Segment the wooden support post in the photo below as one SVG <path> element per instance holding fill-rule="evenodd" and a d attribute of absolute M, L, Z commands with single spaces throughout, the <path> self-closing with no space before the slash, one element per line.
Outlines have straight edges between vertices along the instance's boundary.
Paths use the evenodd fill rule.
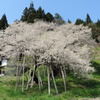
<path fill-rule="evenodd" d="M 43 72 L 44 78 L 46 75 L 46 66 L 44 65 Z"/>
<path fill-rule="evenodd" d="M 39 89 L 40 91 L 42 86 L 43 88 L 42 80 L 40 75 L 40 71 L 38 69 L 38 79 Z"/>
<path fill-rule="evenodd" d="M 33 67 L 33 74 L 31 78 L 32 78 L 31 85 L 31 89 L 33 87 L 34 83 L 33 84 L 34 80 L 35 70 L 35 64 Z"/>
<path fill-rule="evenodd" d="M 66 68 L 67 67 L 63 66 L 64 69 L 65 81 L 67 77 Z"/>
<path fill-rule="evenodd" d="M 29 86 L 29 84 L 31 80 L 31 73 L 32 71 L 30 67 L 29 76 L 28 74 L 28 79 L 26 89 L 27 90 Z"/>
<path fill-rule="evenodd" d="M 42 88 L 43 86 L 43 84 L 41 76 L 40 77 L 40 82 Z"/>
<path fill-rule="evenodd" d="M 50 65 L 50 67 L 52 76 L 54 84 L 55 89 L 57 94 L 58 94 L 58 91 L 56 83 L 54 76 L 53 71 L 51 67 Z"/>
<path fill-rule="evenodd" d="M 39 90 L 41 90 L 41 86 L 40 77 L 40 71 L 38 69 L 38 80 Z"/>
<path fill-rule="evenodd" d="M 18 87 L 19 77 L 19 68 L 17 60 L 15 63 L 17 62 L 17 66 L 16 73 L 16 80 L 15 91 L 16 91 Z M 18 54 L 18 61 L 19 59 L 19 52 Z"/>
<path fill-rule="evenodd" d="M 50 71 L 48 66 L 47 70 L 48 76 L 48 93 L 50 96 Z"/>
<path fill-rule="evenodd" d="M 64 72 L 61 66 L 61 70 L 62 78 L 64 83 L 65 93 L 66 91 L 66 82 Z"/>
<path fill-rule="evenodd" d="M 22 67 L 23 74 L 22 79 L 22 94 L 24 91 L 24 69 L 25 65 L 24 67 L 25 63 L 25 55 L 24 57 Z"/>

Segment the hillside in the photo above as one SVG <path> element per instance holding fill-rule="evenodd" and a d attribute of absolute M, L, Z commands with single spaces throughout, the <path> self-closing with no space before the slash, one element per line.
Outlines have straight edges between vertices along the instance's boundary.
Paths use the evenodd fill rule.
<path fill-rule="evenodd" d="M 4 77 L 0 77 L 0 92 L 4 93 L 0 95 L 0 97 L 4 99 L 13 100 L 22 100 L 26 98 L 26 100 L 58 100 L 75 100 L 88 97 L 91 98 L 99 97 L 100 95 L 100 74 L 98 68 L 99 70 L 100 63 L 97 61 L 99 53 L 99 47 L 94 50 L 96 44 L 92 38 L 92 36 L 91 29 L 82 25 L 66 24 L 59 26 L 53 23 L 49 23 L 41 21 L 38 21 L 33 24 L 28 24 L 24 22 L 16 22 L 11 25 L 4 31 L 0 31 L 0 54 L 1 56 L 5 56 L 15 63 L 18 63 L 23 66 L 18 66 L 17 65 L 16 74 L 17 77 L 5 75 Z M 27 90 L 25 90 L 30 77 L 31 77 L 31 81 L 29 82 L 33 83 L 32 77 L 34 77 L 29 74 L 32 69 L 33 71 L 38 78 L 39 82 L 42 80 L 43 88 L 40 83 L 35 83 L 32 87 Z M 26 73 L 22 72 L 23 74 L 18 76 L 19 70 L 17 70 L 17 69 L 21 67 L 23 69 L 25 64 L 26 67 L 27 65 L 30 70 Z M 51 85 L 51 95 L 48 95 L 47 91 L 48 84 Z M 18 58 L 20 53 L 23 53 L 24 55 L 23 59 L 20 61 Z M 17 91 L 14 90 L 16 82 L 19 81 L 18 87 L 19 86 Z M 57 76 L 53 77 L 52 70 L 55 69 L 56 71 Z M 59 88 L 58 89 L 59 94 L 55 91 L 55 86 Z M 21 94 L 21 92 L 21 88 L 22 88 L 22 93 L 24 88 L 25 92 Z M 91 72 L 93 72 L 93 76 L 91 78 Z M 95 55 L 94 55 L 93 55 L 93 51 L 95 51 Z M 59 75 L 59 71 L 63 73 Z M 95 72 L 94 73 L 94 68 L 97 71 Z M 49 67 L 50 68 L 52 69 L 48 71 Z M 19 80 L 16 79 L 20 76 Z M 93 60 L 93 56 L 96 58 Z M 36 70 L 35 71 L 36 66 L 38 66 Z M 40 80 L 39 72 L 41 76 Z M 92 67 L 91 64 L 91 60 L 92 62 Z M 50 76 L 52 73 L 52 77 Z"/>

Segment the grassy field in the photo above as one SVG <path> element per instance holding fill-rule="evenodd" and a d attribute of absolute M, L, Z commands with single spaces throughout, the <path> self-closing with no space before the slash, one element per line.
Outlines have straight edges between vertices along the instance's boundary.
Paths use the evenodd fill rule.
<path fill-rule="evenodd" d="M 35 84 L 33 88 L 31 88 L 23 93 L 21 93 L 21 83 L 19 87 L 20 87 L 16 92 L 15 89 L 15 79 L 16 81 L 15 77 L 8 76 L 0 77 L 0 100 L 80 100 L 82 98 L 95 98 L 100 97 L 100 47 L 97 47 L 95 50 L 96 54 L 95 52 L 95 58 L 92 62 L 92 64 L 95 68 L 96 70 L 97 71 L 93 73 L 93 78 L 89 80 L 85 79 L 80 79 L 80 78 L 78 79 L 74 77 L 71 74 L 67 76 L 67 91 L 65 94 L 64 89 L 62 79 L 58 78 L 56 79 L 57 83 L 57 85 L 59 93 L 58 95 L 56 94 L 52 81 L 51 84 L 51 95 L 48 95 L 47 84 L 47 80 L 44 81 L 44 85 L 42 89 L 41 90 L 40 92 L 37 84 Z"/>

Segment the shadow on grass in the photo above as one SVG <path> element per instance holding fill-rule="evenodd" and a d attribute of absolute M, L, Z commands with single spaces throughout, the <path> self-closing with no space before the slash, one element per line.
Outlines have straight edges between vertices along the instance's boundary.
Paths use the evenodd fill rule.
<path fill-rule="evenodd" d="M 96 71 L 95 70 L 94 74 L 99 75 L 100 75 L 100 64 L 96 63 L 97 62 L 92 62 L 92 66 L 94 67 Z"/>
<path fill-rule="evenodd" d="M 62 80 L 62 78 L 58 78 L 57 77 L 56 82 L 58 89 L 59 95 L 57 95 L 57 97 L 61 95 L 61 98 L 65 98 L 63 99 L 66 100 L 66 98 L 79 97 L 99 97 L 100 95 L 100 81 L 96 80 L 91 80 L 81 79 L 77 79 L 74 77 L 70 75 L 68 75 L 67 80 L 67 91 L 68 92 L 64 93 L 64 84 Z M 42 82 L 44 82 L 43 88 L 42 86 L 41 91 L 39 91 L 39 88 L 37 84 L 35 84 L 33 88 L 31 88 L 24 92 L 26 93 L 22 94 L 21 92 L 21 88 L 20 86 L 20 90 L 19 90 L 15 92 L 14 89 L 12 89 L 10 88 L 5 90 L 7 93 L 6 92 L 7 96 L 11 97 L 22 98 L 35 98 L 32 100 L 38 100 L 40 99 L 39 98 L 43 98 L 39 100 L 41 100 L 43 99 L 46 100 L 51 100 L 51 99 L 54 100 L 54 97 L 51 97 L 48 96 L 48 84 L 47 80 Z M 96 63 L 97 62 L 92 62 L 92 66 L 95 67 L 96 71 L 94 74 L 93 72 L 94 76 L 96 76 L 94 75 L 100 76 L 100 64 Z M 56 95 L 56 94 L 53 82 L 52 81 L 51 79 L 51 93 L 53 96 Z M 10 86 L 14 86 L 15 83 L 15 81 L 10 81 Z M 57 99 L 55 100 L 59 100 L 61 99 Z M 67 99 L 70 100 L 72 99 Z M 14 88 L 16 87 L 12 87 Z M 38 97 L 38 99 L 36 98 Z"/>
<path fill-rule="evenodd" d="M 93 74 L 94 79 L 88 79 L 90 80 L 82 78 L 78 79 L 73 76 L 74 75 L 69 75 L 69 79 L 66 81 L 68 81 L 67 84 L 67 93 L 64 94 L 69 95 L 69 98 L 72 94 L 72 96 L 77 97 L 91 97 L 89 98 L 93 97 L 92 98 L 96 97 L 100 97 L 100 64 L 96 63 L 97 62 L 92 62 L 92 65 L 95 69 L 96 70 Z"/>
<path fill-rule="evenodd" d="M 57 97 L 60 96 L 61 94 L 61 97 L 65 99 L 70 97 L 70 98 L 77 97 L 75 98 L 80 97 L 96 97 L 100 96 L 100 82 L 93 80 L 87 80 L 75 79 L 75 78 L 73 79 L 69 78 L 71 79 L 67 80 L 67 91 L 68 92 L 64 93 L 64 88 L 63 81 L 60 81 L 63 79 L 60 79 L 56 80 L 59 93 L 59 95 L 58 94 Z M 35 98 L 32 100 L 43 100 L 41 99 L 39 98 L 45 98 L 44 100 L 46 100 L 47 97 L 48 100 L 52 100 L 48 98 L 53 98 L 53 100 L 54 100 L 54 97 L 53 96 L 57 96 L 56 95 L 56 94 L 53 82 L 51 80 L 51 95 L 54 95 L 51 97 L 48 97 L 48 84 L 46 80 L 44 83 L 44 85 L 41 89 L 41 91 L 39 91 L 39 89 L 38 85 L 35 84 L 33 88 L 31 88 L 24 92 L 26 93 L 22 94 L 21 92 L 21 89 L 15 92 L 14 89 L 8 89 L 6 90 L 7 92 L 8 97 L 17 98 Z M 36 98 L 38 97 L 38 99 L 34 99 Z M 58 100 L 60 99 L 55 99 Z M 69 100 L 71 99 L 67 99 Z"/>

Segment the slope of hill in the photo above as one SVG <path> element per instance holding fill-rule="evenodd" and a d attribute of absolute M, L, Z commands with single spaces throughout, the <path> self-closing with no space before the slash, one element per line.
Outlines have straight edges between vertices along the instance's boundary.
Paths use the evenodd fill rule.
<path fill-rule="evenodd" d="M 19 51 L 23 49 L 23 53 L 30 55 L 30 54 L 34 55 L 34 51 L 38 51 L 39 50 L 40 57 L 40 61 L 44 60 L 44 58 L 48 58 L 48 60 L 51 54 L 54 58 L 55 58 L 57 63 L 66 64 L 71 63 L 72 68 L 81 69 L 80 65 L 84 66 L 83 71 L 83 72 L 90 71 L 90 62 L 92 58 L 90 57 L 91 55 L 91 49 L 94 45 L 95 43 L 91 38 L 91 30 L 81 25 L 77 26 L 73 24 L 66 24 L 61 26 L 57 26 L 53 23 L 49 23 L 41 21 L 38 21 L 33 24 L 29 24 L 20 22 L 16 22 L 8 27 L 5 31 L 0 31 L 0 54 L 9 57 L 15 56 L 18 52 Z M 55 91 L 52 83 L 51 86 L 51 90 L 53 95 L 47 95 L 47 80 L 44 81 L 44 86 L 42 89 L 42 94 L 38 89 L 37 83 L 32 89 L 26 91 L 22 95 L 20 88 L 16 93 L 14 89 L 15 85 L 15 77 L 9 76 L 0 77 L 0 99 L 11 100 L 48 100 L 76 100 L 81 98 L 88 97 L 92 98 L 100 96 L 100 73 L 97 72 L 93 74 L 93 79 L 89 80 L 85 80 L 80 78 L 78 79 L 74 79 L 72 75 L 68 75 L 67 78 L 67 91 L 68 92 L 64 93 L 64 88 L 62 78 L 60 78 L 56 79 L 58 88 L 59 88 L 59 93 L 63 93 L 55 96 Z M 97 69 L 100 66 L 95 65 Z M 56 58 L 55 54 L 57 54 L 58 58 Z M 62 62 L 62 59 L 57 59 L 59 58 L 64 58 Z M 19 87 L 21 87 L 21 84 L 19 84 Z"/>

